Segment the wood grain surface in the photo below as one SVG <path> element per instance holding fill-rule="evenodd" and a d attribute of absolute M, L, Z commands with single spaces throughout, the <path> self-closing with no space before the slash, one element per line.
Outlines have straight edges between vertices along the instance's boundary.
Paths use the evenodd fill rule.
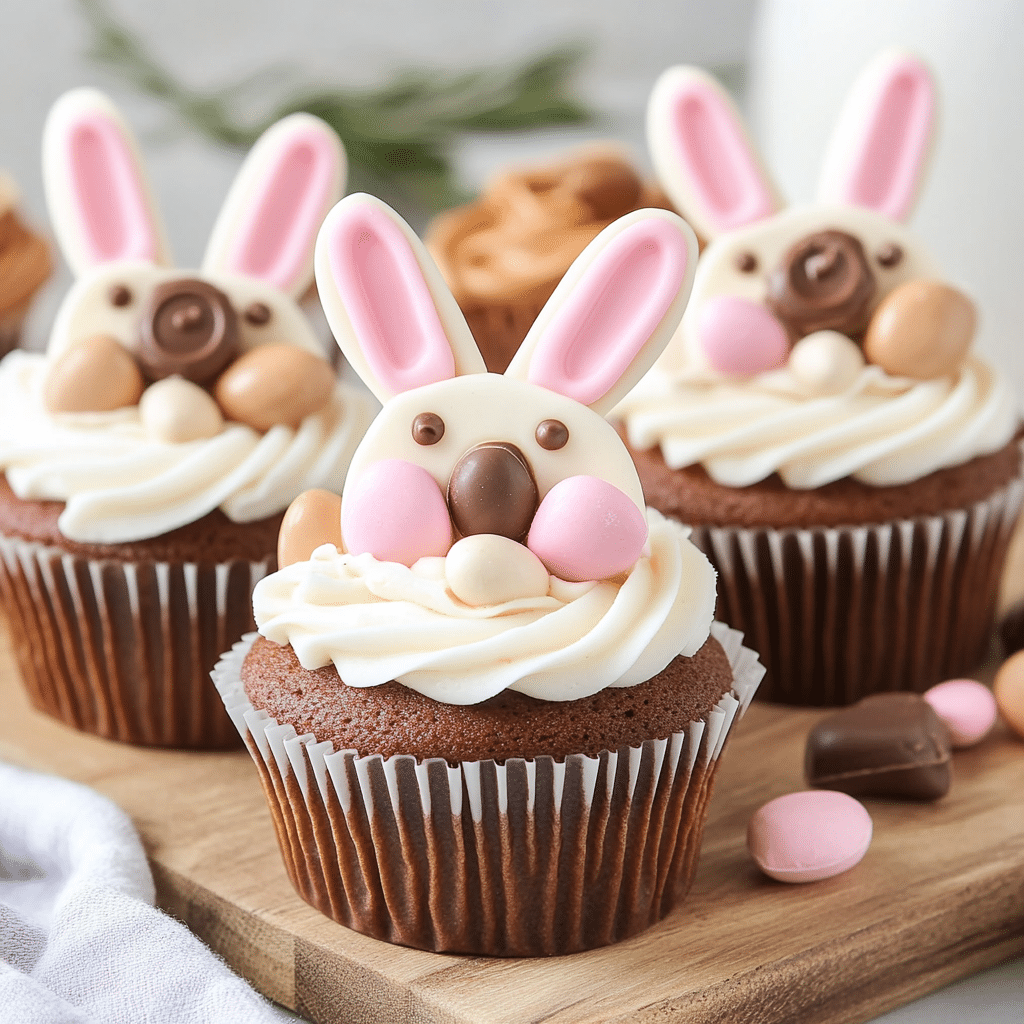
<path fill-rule="evenodd" d="M 745 853 L 746 820 L 762 802 L 803 786 L 801 768 L 804 737 L 820 713 L 755 704 L 733 736 L 724 756 L 696 881 L 687 901 L 662 923 L 633 939 L 598 951 L 553 959 L 499 960 L 438 955 L 396 947 L 355 934 L 323 917 L 294 895 L 283 869 L 254 767 L 245 752 L 202 754 L 132 748 L 76 733 L 31 710 L 22 694 L 5 635 L 0 634 L 0 758 L 83 781 L 110 796 L 134 818 L 150 856 L 161 905 L 186 923 L 263 993 L 320 1023 L 420 1024 L 593 1024 L 626 1021 L 730 1022 L 860 1022 L 1024 950 L 1024 745 L 1002 726 L 977 749 L 956 754 L 953 791 L 934 805 L 866 801 L 875 823 L 875 838 L 863 863 L 840 877 L 807 886 L 787 886 L 762 877 Z"/>

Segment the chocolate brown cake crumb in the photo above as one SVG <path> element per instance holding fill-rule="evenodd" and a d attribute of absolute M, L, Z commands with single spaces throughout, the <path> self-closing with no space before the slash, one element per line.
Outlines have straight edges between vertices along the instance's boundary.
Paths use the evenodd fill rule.
<path fill-rule="evenodd" d="M 90 558 L 136 563 L 151 562 L 189 562 L 201 564 L 213 564 L 235 560 L 260 561 L 275 553 L 283 512 L 251 523 L 234 523 L 218 508 L 193 522 L 158 536 L 125 543 L 107 544 L 80 543 L 65 537 L 58 528 L 58 520 L 65 506 L 61 501 L 28 501 L 20 499 L 13 493 L 5 476 L 0 476 L 0 534 L 58 547 L 68 552 Z"/>
<path fill-rule="evenodd" d="M 333 664 L 312 671 L 302 668 L 291 646 L 282 646 L 259 637 L 242 665 L 241 678 L 250 702 L 282 723 L 291 723 L 299 734 L 312 733 L 320 741 L 331 740 L 337 749 L 353 749 L 364 755 L 410 754 L 421 760 L 440 757 L 450 762 L 550 756 L 559 761 L 576 752 L 591 755 L 668 736 L 705 715 L 731 687 L 734 678 L 726 655 L 719 643 L 711 637 L 692 658 L 679 656 L 656 677 L 635 687 L 607 688 L 577 701 L 545 701 L 507 690 L 481 703 L 467 706 L 442 704 L 394 681 L 376 687 L 360 688 L 345 686 Z"/>
<path fill-rule="evenodd" d="M 664 514 L 688 524 L 753 527 L 829 527 L 878 523 L 921 517 L 967 507 L 988 497 L 1015 477 L 1021 469 L 1021 450 L 1019 436 L 995 453 L 977 457 L 961 465 L 940 469 L 918 480 L 895 486 L 875 486 L 847 477 L 814 489 L 800 490 L 789 488 L 777 474 L 745 487 L 729 487 L 714 482 L 700 464 L 676 470 L 667 467 L 659 448 L 639 450 L 627 445 L 640 477 L 647 503 Z"/>

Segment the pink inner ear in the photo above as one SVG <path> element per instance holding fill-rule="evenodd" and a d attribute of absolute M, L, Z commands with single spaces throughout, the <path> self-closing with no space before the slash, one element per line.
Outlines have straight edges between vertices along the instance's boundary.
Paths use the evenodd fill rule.
<path fill-rule="evenodd" d="M 660 217 L 636 222 L 619 233 L 594 260 L 546 328 L 529 365 L 528 381 L 591 406 L 614 387 L 649 339 L 654 334 L 680 290 L 686 276 L 688 253 L 684 238 L 676 228 Z"/>
<path fill-rule="evenodd" d="M 841 201 L 869 208 L 897 220 L 904 220 L 912 207 L 923 162 L 928 149 L 934 110 L 934 89 L 930 75 L 918 61 L 909 58 L 895 66 L 886 80 L 864 127 L 863 140 L 858 149 L 858 158 L 851 170 Z"/>
<path fill-rule="evenodd" d="M 314 128 L 304 126 L 297 128 L 248 208 L 238 229 L 237 240 L 228 258 L 228 268 L 235 272 L 260 279 L 289 293 L 307 271 L 316 235 L 331 200 L 337 162 L 337 152 L 331 141 Z"/>
<path fill-rule="evenodd" d="M 68 156 L 73 200 L 80 217 L 85 252 L 90 262 L 96 264 L 129 259 L 156 261 L 159 249 L 153 230 L 148 200 L 133 153 L 116 125 L 99 112 L 82 116 L 71 130 L 68 141 Z"/>
<path fill-rule="evenodd" d="M 764 180 L 760 167 L 751 152 L 742 126 L 736 120 L 732 111 L 711 85 L 700 81 L 690 81 L 676 99 L 673 111 L 673 128 L 680 161 L 685 168 L 692 187 L 706 214 L 719 231 L 730 230 L 769 217 L 775 210 L 774 199 Z"/>
<path fill-rule="evenodd" d="M 329 251 L 332 276 L 370 369 L 386 388 L 395 394 L 455 376 L 455 358 L 413 249 L 401 229 L 383 210 L 371 205 L 353 204 L 336 220 Z"/>

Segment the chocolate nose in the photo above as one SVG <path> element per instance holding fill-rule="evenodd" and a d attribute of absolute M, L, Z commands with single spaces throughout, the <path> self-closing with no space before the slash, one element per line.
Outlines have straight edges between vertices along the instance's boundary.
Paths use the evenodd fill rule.
<path fill-rule="evenodd" d="M 818 330 L 835 330 L 854 338 L 861 335 L 869 322 L 876 284 L 859 240 L 843 231 L 827 230 L 808 236 L 790 249 L 770 277 L 766 305 L 785 326 L 795 341 Z"/>
<path fill-rule="evenodd" d="M 154 290 L 143 316 L 141 339 L 138 351 L 139 360 L 147 376 L 155 381 L 176 373 L 198 384 L 212 380 L 234 357 L 238 348 L 237 316 L 226 295 L 206 282 L 194 279 L 168 281 Z"/>
<path fill-rule="evenodd" d="M 512 444 L 503 442 L 485 442 L 467 452 L 453 470 L 448 487 L 448 504 L 454 525 L 463 536 L 488 533 L 502 536 L 518 541 L 525 539 L 538 505 L 538 491 L 529 463 L 519 448 Z"/>

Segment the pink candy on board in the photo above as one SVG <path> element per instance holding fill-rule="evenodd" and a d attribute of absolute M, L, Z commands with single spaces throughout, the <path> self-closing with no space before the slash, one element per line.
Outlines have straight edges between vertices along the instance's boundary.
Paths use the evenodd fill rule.
<path fill-rule="evenodd" d="M 452 528 L 446 501 L 437 483 L 427 470 L 411 462 L 396 459 L 374 462 L 357 480 L 346 483 L 346 499 L 342 514 L 342 533 L 347 550 L 353 554 L 370 553 L 380 561 L 393 561 L 410 566 L 422 556 L 445 556 L 452 543 Z"/>
<path fill-rule="evenodd" d="M 954 679 L 939 684 L 926 691 L 923 696 L 947 727 L 954 747 L 963 748 L 976 744 L 992 729 L 997 717 L 997 705 L 993 693 L 981 683 L 970 679 Z"/>
<path fill-rule="evenodd" d="M 606 579 L 632 567 L 640 556 L 647 538 L 647 523 L 644 514 L 628 496 L 609 482 L 590 476 L 581 475 L 564 479 L 550 489 L 538 507 L 527 540 L 527 546 L 554 576 L 572 582 Z"/>
<path fill-rule="evenodd" d="M 700 310 L 698 325 L 698 338 L 704 354 L 712 368 L 722 373 L 739 376 L 748 376 L 774 369 L 784 364 L 788 356 L 789 346 L 787 333 L 777 318 L 762 305 L 737 296 L 723 295 L 709 299 Z"/>
<path fill-rule="evenodd" d="M 748 850 L 761 870 L 772 878 L 782 882 L 799 883 L 822 880 L 849 870 L 863 858 L 871 842 L 873 827 L 869 814 L 860 802 L 845 793 L 826 790 L 814 790 L 787 794 L 766 803 L 751 817 L 747 831 Z"/>

